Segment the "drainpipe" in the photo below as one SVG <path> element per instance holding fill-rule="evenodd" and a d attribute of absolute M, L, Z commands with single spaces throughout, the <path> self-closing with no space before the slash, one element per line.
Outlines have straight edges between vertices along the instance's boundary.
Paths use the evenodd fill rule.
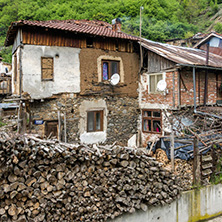
<path fill-rule="evenodd" d="M 206 68 L 205 75 L 205 83 L 204 98 L 204 106 L 206 106 L 208 94 L 208 71 Z M 209 60 L 209 41 L 207 44 L 206 60 L 206 66 L 208 66 Z"/>
<path fill-rule="evenodd" d="M 196 76 L 195 67 L 193 67 L 193 84 L 194 98 L 194 113 L 196 113 Z"/>

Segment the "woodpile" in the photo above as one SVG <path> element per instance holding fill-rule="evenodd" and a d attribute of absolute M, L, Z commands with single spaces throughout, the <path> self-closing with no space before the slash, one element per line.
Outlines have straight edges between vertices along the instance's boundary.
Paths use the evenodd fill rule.
<path fill-rule="evenodd" d="M 12 137 L 5 133 L 0 133 L 0 221 L 15 221 L 20 222 L 27 221 L 31 222 L 44 221 L 89 221 L 105 221 L 109 218 L 114 218 L 126 212 L 132 213 L 139 208 L 146 211 L 148 206 L 152 205 L 168 204 L 178 197 L 181 189 L 181 180 L 163 168 L 159 162 L 152 158 L 143 150 L 119 147 L 114 144 L 111 146 L 96 146 L 76 145 L 64 143 L 60 143 L 55 140 L 42 140 L 36 137 L 29 135 Z"/>
<path fill-rule="evenodd" d="M 175 168 L 175 173 L 180 179 L 181 184 L 180 185 L 183 189 L 184 190 L 188 190 L 192 188 L 193 178 L 193 160 L 186 160 L 176 159 L 174 160 Z M 153 156 L 157 159 L 156 160 L 163 164 L 162 166 L 166 169 L 170 171 L 172 167 L 171 164 L 170 160 L 169 160 L 165 151 L 159 148 L 158 148 Z"/>

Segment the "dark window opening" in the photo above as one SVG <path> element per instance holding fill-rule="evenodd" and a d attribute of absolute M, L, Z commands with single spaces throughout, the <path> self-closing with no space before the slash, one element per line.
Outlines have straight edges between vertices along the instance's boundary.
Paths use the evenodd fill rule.
<path fill-rule="evenodd" d="M 50 134 L 51 137 L 58 137 L 58 121 L 56 120 L 48 120 L 50 121 L 45 121 L 45 135 L 47 138 Z"/>
<path fill-rule="evenodd" d="M 103 131 L 103 111 L 101 110 L 99 111 L 91 111 L 87 112 L 87 132 L 90 132 Z"/>
<path fill-rule="evenodd" d="M 88 37 L 87 39 L 86 37 L 86 42 L 87 48 L 92 48 L 93 46 L 93 38 L 92 37 Z"/>
<path fill-rule="evenodd" d="M 161 111 L 159 110 L 143 110 L 142 113 L 142 128 L 143 132 L 157 133 L 161 133 L 162 124 L 162 120 Z"/>

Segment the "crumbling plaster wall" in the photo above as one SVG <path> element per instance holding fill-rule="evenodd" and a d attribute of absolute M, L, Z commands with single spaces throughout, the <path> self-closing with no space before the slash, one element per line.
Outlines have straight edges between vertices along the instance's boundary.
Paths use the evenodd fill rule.
<path fill-rule="evenodd" d="M 194 106 L 193 76 L 192 69 L 184 69 L 180 71 L 181 77 L 181 88 L 180 92 L 181 96 L 179 97 L 178 91 L 179 87 L 179 71 L 172 72 L 172 71 L 163 73 L 163 77 L 167 84 L 167 90 L 164 92 L 153 93 L 149 93 L 149 74 L 145 73 L 141 76 L 141 81 L 139 89 L 139 104 L 141 109 L 156 109 L 165 110 L 165 112 L 162 112 L 162 124 L 163 128 L 162 130 L 162 134 L 145 133 L 143 132 L 141 133 L 142 141 L 143 146 L 146 146 L 147 142 L 155 140 L 158 137 L 170 132 L 170 127 L 168 119 L 165 114 L 168 109 L 176 108 L 182 106 Z M 205 77 L 205 71 L 201 71 L 197 69 L 196 72 L 196 101 L 197 105 L 203 105 L 204 99 Z M 208 71 L 208 97 L 207 104 L 216 104 L 217 96 L 216 73 Z M 173 93 L 173 74 L 174 76 L 174 87 L 175 89 Z M 142 129 L 142 114 L 141 117 L 141 124 L 140 128 Z M 184 85 L 182 82 L 183 79 Z"/>
<path fill-rule="evenodd" d="M 59 110 L 62 115 L 66 112 L 67 126 L 67 137 L 69 142 L 82 142 L 86 143 L 99 142 L 103 142 L 110 144 L 116 141 L 119 144 L 123 145 L 127 145 L 128 140 L 135 134 L 137 133 L 139 122 L 138 118 L 139 112 L 138 99 L 136 98 L 123 97 L 123 98 L 107 96 L 96 96 L 98 97 L 90 96 L 84 97 L 73 94 L 62 94 L 59 98 L 55 99 L 48 99 L 43 102 L 37 101 L 30 103 L 31 107 L 32 117 L 32 122 L 37 119 L 46 120 L 57 120 L 58 116 L 57 113 Z M 104 128 L 103 132 L 96 133 L 96 138 L 93 133 L 86 133 L 87 128 L 86 112 L 92 110 L 98 110 L 104 109 Z M 32 132 L 44 134 L 44 125 L 36 125 L 32 124 Z"/>
<path fill-rule="evenodd" d="M 19 47 L 14 53 L 12 57 L 12 62 L 13 66 L 12 73 L 12 93 L 18 95 L 19 95 L 19 91 L 20 81 L 19 82 L 20 74 L 20 65 L 19 56 L 21 52 L 21 48 Z M 13 65 L 15 64 L 15 58 L 17 59 L 17 63 L 16 61 L 17 66 Z M 16 73 L 17 71 L 17 78 L 15 77 Z"/>
<path fill-rule="evenodd" d="M 80 141 L 83 143 L 92 143 L 105 142 L 107 135 L 106 130 L 107 132 L 107 108 L 106 101 L 103 99 L 95 99 L 97 100 L 92 100 L 90 101 L 86 100 L 82 102 L 79 108 L 80 115 L 79 126 Z M 97 110 L 102 110 L 103 112 L 103 131 L 93 132 L 87 132 L 87 111 L 95 111 Z"/>
<path fill-rule="evenodd" d="M 162 132 L 161 134 L 153 133 L 148 133 L 144 132 L 141 130 L 141 140 L 142 146 L 146 147 L 148 141 L 154 141 L 158 139 L 159 137 L 164 135 L 170 131 L 169 126 L 169 122 L 167 117 L 169 113 L 167 113 L 167 109 L 173 106 L 173 73 L 172 71 L 170 72 L 162 72 L 163 74 L 163 79 L 166 81 L 167 85 L 167 89 L 165 92 L 149 93 L 149 74 L 145 73 L 144 72 L 141 76 L 141 82 L 139 88 L 139 105 L 141 110 L 146 109 L 150 109 L 165 110 L 165 112 L 162 112 Z M 175 85 L 175 104 L 178 99 L 177 94 L 177 79 L 178 73 L 174 71 Z M 142 113 L 141 111 L 140 120 L 140 129 L 143 129 L 142 128 Z"/>
<path fill-rule="evenodd" d="M 51 46 L 24 45 L 22 52 L 22 60 L 23 68 L 22 66 L 23 74 L 23 92 L 27 92 L 33 99 L 46 98 L 52 96 L 52 95 L 64 92 L 71 93 L 76 93 L 80 92 L 80 66 L 79 57 L 80 49 L 78 48 L 61 47 Z M 41 81 L 41 57 L 52 57 L 54 61 L 54 77 L 53 81 Z"/>
<path fill-rule="evenodd" d="M 193 80 L 193 76 L 190 70 L 188 69 L 184 69 L 181 73 L 184 83 L 187 89 L 186 90 L 184 86 L 181 82 L 181 104 L 182 106 L 186 105 L 190 105 L 193 106 L 194 102 Z M 205 80 L 205 71 L 201 71 L 197 69 L 196 72 L 196 101 L 197 105 L 202 105 L 204 104 L 204 100 Z M 217 96 L 217 95 L 216 74 L 214 72 L 208 71 L 208 97 L 207 104 L 211 105 L 216 104 Z"/>
<path fill-rule="evenodd" d="M 138 95 L 137 91 L 138 87 L 138 81 L 139 61 L 139 57 L 137 53 L 132 53 L 111 51 L 98 49 L 88 48 L 84 48 L 86 49 L 81 49 L 80 56 L 81 85 L 81 95 L 87 95 L 95 93 L 105 94 L 110 95 L 110 94 L 114 95 L 118 95 L 122 97 L 126 96 L 133 97 L 137 97 Z M 120 61 L 120 83 L 114 87 L 111 86 L 109 82 L 105 83 L 100 81 L 101 79 L 101 59 L 115 60 Z"/>

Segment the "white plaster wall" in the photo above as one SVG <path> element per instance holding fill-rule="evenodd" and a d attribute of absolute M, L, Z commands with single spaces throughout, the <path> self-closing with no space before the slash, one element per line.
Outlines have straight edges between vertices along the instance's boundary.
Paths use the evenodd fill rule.
<path fill-rule="evenodd" d="M 87 144 L 100 143 L 105 142 L 105 141 L 107 137 L 107 113 L 107 108 L 106 101 L 102 99 L 97 99 L 99 100 L 92 100 L 90 101 L 86 100 L 82 102 L 79 109 L 80 113 L 79 131 L 80 135 L 80 141 Z M 87 132 L 87 111 L 95 111 L 98 110 L 103 110 L 103 131 L 95 132 Z"/>
<path fill-rule="evenodd" d="M 217 185 L 213 185 L 207 186 L 199 190 L 194 190 L 183 192 L 180 198 L 172 203 L 168 205 L 160 206 L 154 206 L 148 207 L 148 211 L 136 211 L 135 213 L 131 214 L 128 213 L 109 221 L 110 222 L 169 222 L 194 222 L 206 219 L 217 216 L 222 214 L 222 183 Z"/>
<path fill-rule="evenodd" d="M 23 81 L 23 92 L 26 92 L 30 94 L 31 98 L 37 99 L 49 97 L 55 94 L 65 92 L 72 93 L 76 93 L 80 92 L 80 67 L 79 54 L 81 49 L 75 48 L 64 47 L 48 46 L 24 45 L 22 52 L 22 59 Z M 41 57 L 53 57 L 54 61 L 54 81 L 41 81 Z M 54 57 L 57 53 L 60 57 Z"/>

